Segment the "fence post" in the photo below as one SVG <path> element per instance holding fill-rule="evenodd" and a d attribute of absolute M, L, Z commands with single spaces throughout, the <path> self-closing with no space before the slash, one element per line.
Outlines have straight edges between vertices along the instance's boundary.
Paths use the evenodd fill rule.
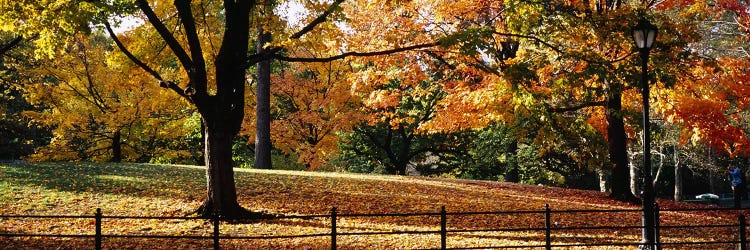
<path fill-rule="evenodd" d="M 441 206 L 441 211 L 440 215 L 441 219 L 440 223 L 441 229 L 441 249 L 446 249 L 447 247 L 447 243 L 446 245 L 447 239 L 447 219 L 445 205 Z"/>
<path fill-rule="evenodd" d="M 337 233 L 336 228 L 337 228 L 336 224 L 337 220 L 337 214 L 336 207 L 332 207 L 331 212 L 331 248 L 332 250 L 336 250 L 337 248 Z"/>
<path fill-rule="evenodd" d="M 101 250 L 102 248 L 102 235 L 101 231 L 102 217 L 102 213 L 100 208 L 97 208 L 95 214 L 95 249 L 97 250 Z"/>
<path fill-rule="evenodd" d="M 653 203 L 654 213 L 654 232 L 655 246 L 657 250 L 661 250 L 660 237 L 660 211 L 659 207 L 657 203 Z"/>
<path fill-rule="evenodd" d="M 213 246 L 214 250 L 219 250 L 220 248 L 220 239 L 219 235 L 220 231 L 219 225 L 220 227 L 220 212 L 217 208 L 213 213 L 212 219 L 213 225 Z"/>
<path fill-rule="evenodd" d="M 545 249 L 549 250 L 550 248 L 551 250 L 551 212 L 549 206 L 549 204 L 545 204 Z"/>
<path fill-rule="evenodd" d="M 746 229 L 747 225 L 745 216 L 742 214 L 738 216 L 739 222 L 739 232 L 740 242 L 739 249 L 742 250 L 747 250 L 747 246 Z"/>

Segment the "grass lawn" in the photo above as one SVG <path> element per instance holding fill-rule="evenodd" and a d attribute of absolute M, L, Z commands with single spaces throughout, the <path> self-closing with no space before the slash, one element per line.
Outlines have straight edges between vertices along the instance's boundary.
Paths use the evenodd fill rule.
<path fill-rule="evenodd" d="M 335 205 L 339 214 L 366 213 L 415 213 L 438 212 L 443 205 L 448 212 L 500 211 L 513 210 L 543 210 L 546 203 L 552 210 L 619 209 L 638 209 L 640 205 L 613 201 L 604 194 L 597 192 L 493 182 L 431 178 L 267 170 L 236 169 L 235 176 L 240 204 L 255 211 L 285 215 L 328 214 Z M 38 164 L 0 164 L 0 214 L 71 215 L 92 215 L 100 207 L 105 216 L 184 216 L 197 208 L 205 195 L 205 171 L 202 167 L 137 164 L 42 163 Z M 104 219 L 102 234 L 156 235 L 211 235 L 211 222 L 204 220 L 136 220 Z M 254 236 L 330 233 L 330 219 L 316 219 L 276 220 L 247 223 L 222 223 L 222 234 Z M 337 237 L 339 249 L 395 249 L 436 248 L 440 246 L 440 237 L 436 234 L 374 235 L 342 236 Z M 338 232 L 417 230 L 439 230 L 439 217 L 344 217 L 337 221 Z M 0 218 L 0 233 L 94 234 L 93 219 L 38 219 Z M 542 231 L 508 231 L 455 233 L 448 235 L 448 247 L 485 247 L 490 246 L 543 244 L 544 236 Z M 509 215 L 469 215 L 448 217 L 448 229 L 468 229 L 544 227 L 544 216 L 539 214 L 513 214 Z M 620 213 L 553 213 L 551 219 L 556 227 L 603 226 L 640 226 L 640 212 Z M 222 249 L 330 249 L 328 236 L 290 239 L 221 240 Z M 183 239 L 104 238 L 104 249 L 208 249 L 213 246 L 211 240 Z M 587 231 L 563 230 L 553 232 L 552 237 L 556 244 L 632 241 L 640 240 L 640 229 L 604 229 Z M 93 249 L 93 239 L 78 238 L 0 237 L 0 249 Z M 661 215 L 661 226 L 692 224 L 737 224 L 737 211 L 696 211 L 684 212 L 664 211 Z M 661 229 L 662 242 L 691 241 L 731 241 L 736 239 L 738 229 L 734 227 L 717 228 Z M 732 249 L 732 244 L 718 245 L 666 245 L 665 248 L 695 249 L 699 248 Z M 662 209 L 706 207 L 701 205 L 658 200 Z M 625 249 L 633 247 L 606 246 L 601 249 Z"/>

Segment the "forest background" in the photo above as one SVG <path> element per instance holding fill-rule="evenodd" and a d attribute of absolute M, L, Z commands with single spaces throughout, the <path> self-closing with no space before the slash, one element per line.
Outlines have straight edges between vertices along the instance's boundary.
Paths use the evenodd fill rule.
<path fill-rule="evenodd" d="M 660 27 L 649 65 L 652 94 L 651 124 L 654 185 L 659 196 L 680 200 L 701 192 L 728 192 L 724 169 L 730 163 L 750 170 L 748 60 L 750 13 L 745 1 L 718 0 L 608 1 L 468 1 L 180 1 L 1 1 L 0 6 L 0 115 L 0 159 L 42 161 L 118 161 L 207 165 L 208 199 L 202 206 L 232 206 L 231 201 L 214 201 L 214 194 L 233 194 L 233 187 L 211 188 L 218 179 L 231 178 L 231 167 L 243 167 L 395 174 L 415 174 L 504 181 L 606 191 L 621 200 L 640 193 L 641 132 L 640 63 L 629 30 L 643 17 Z"/>

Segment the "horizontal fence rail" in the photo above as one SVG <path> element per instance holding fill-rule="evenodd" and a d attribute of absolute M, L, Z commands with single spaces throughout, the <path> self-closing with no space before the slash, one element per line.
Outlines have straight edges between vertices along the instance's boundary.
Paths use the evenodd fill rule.
<path fill-rule="evenodd" d="M 632 230 L 643 229 L 643 226 L 626 225 L 612 226 L 561 226 L 552 221 L 553 216 L 563 214 L 642 213 L 641 209 L 589 210 L 551 210 L 548 204 L 541 210 L 469 212 L 447 212 L 443 205 L 439 212 L 425 213 L 349 213 L 339 213 L 334 206 L 328 214 L 306 215 L 283 215 L 271 218 L 254 219 L 257 221 L 265 221 L 299 219 L 307 220 L 314 219 L 330 219 L 330 233 L 316 233 L 289 235 L 224 235 L 220 234 L 221 218 L 216 215 L 209 219 L 199 217 L 175 216 L 105 216 L 98 207 L 93 215 L 0 215 L 0 219 L 94 219 L 93 234 L 19 233 L 0 231 L 0 241 L 4 237 L 39 237 L 76 238 L 94 238 L 94 249 L 102 249 L 103 238 L 189 239 L 212 240 L 214 249 L 220 249 L 220 241 L 233 239 L 258 240 L 303 238 L 314 237 L 329 237 L 331 249 L 337 249 L 337 238 L 341 236 L 350 236 L 430 234 L 440 235 L 440 249 L 500 249 L 523 248 L 542 248 L 546 249 L 572 247 L 617 246 L 642 246 L 643 242 L 613 242 L 567 243 L 554 242 L 553 232 L 612 230 Z M 744 214 L 738 214 L 737 224 L 717 224 L 699 225 L 695 224 L 679 225 L 660 225 L 660 212 L 685 212 L 735 210 L 730 208 L 686 209 L 670 209 L 660 210 L 657 205 L 655 211 L 656 243 L 650 249 L 660 249 L 664 247 L 679 247 L 688 245 L 737 244 L 738 249 L 746 250 L 748 244 L 746 234 L 747 223 Z M 179 220 L 183 221 L 200 220 L 211 222 L 212 231 L 210 235 L 169 235 L 139 234 L 102 234 L 103 219 L 114 220 Z M 370 218 L 372 217 L 431 217 L 440 218 L 439 230 L 415 230 L 369 231 L 364 230 L 340 232 L 336 222 L 343 218 Z M 486 233 L 489 232 L 537 232 L 543 234 L 543 244 L 467 247 L 448 247 L 448 236 L 472 233 Z M 538 216 L 543 223 L 536 227 L 464 228 L 449 228 L 448 217 L 473 216 L 492 216 L 494 215 L 529 215 Z M 723 229 L 736 230 L 737 234 L 734 240 L 667 242 L 660 242 L 661 232 L 665 230 L 695 229 L 697 228 Z"/>

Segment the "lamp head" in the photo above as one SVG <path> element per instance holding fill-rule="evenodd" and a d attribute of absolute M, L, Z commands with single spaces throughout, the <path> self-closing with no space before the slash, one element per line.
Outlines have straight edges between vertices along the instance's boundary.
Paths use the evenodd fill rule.
<path fill-rule="evenodd" d="M 638 23 L 632 30 L 632 35 L 635 43 L 638 49 L 647 51 L 651 49 L 658 33 L 658 28 L 645 19 L 641 19 Z"/>

